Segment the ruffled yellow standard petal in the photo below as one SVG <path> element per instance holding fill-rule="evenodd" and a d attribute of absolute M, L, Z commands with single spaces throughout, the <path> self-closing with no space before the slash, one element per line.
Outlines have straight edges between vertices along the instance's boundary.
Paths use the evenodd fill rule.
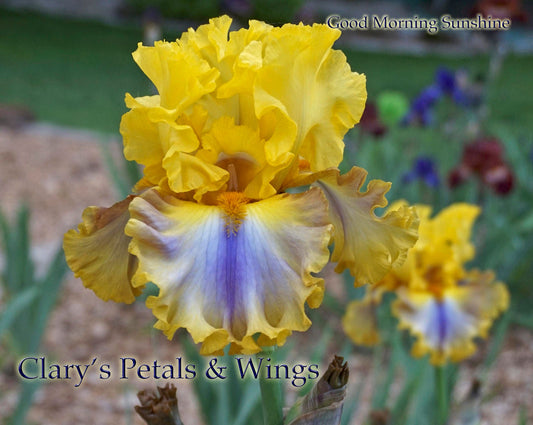
<path fill-rule="evenodd" d="M 378 217 L 373 213 L 376 208 L 386 206 L 387 202 L 384 196 L 391 184 L 378 180 L 369 181 L 366 192 L 360 191 L 368 173 L 363 168 L 354 167 L 347 173 L 341 176 L 337 169 L 314 183 L 322 189 L 328 200 L 330 220 L 334 226 L 333 240 L 335 245 L 331 260 L 338 263 L 335 270 L 339 273 L 347 267 L 358 285 L 377 282 L 384 277 L 394 264 L 399 263 L 405 259 L 408 249 L 414 245 L 417 239 L 418 219 L 412 207 L 402 207 L 401 209 L 389 212 L 382 217 Z"/>
<path fill-rule="evenodd" d="M 219 191 L 236 191 L 243 192 L 245 196 L 253 200 L 262 199 L 277 194 L 271 183 L 279 171 L 289 166 L 291 155 L 278 158 L 278 162 L 268 162 L 265 153 L 265 142 L 259 138 L 259 133 L 246 126 L 236 125 L 231 117 L 222 117 L 214 122 L 209 132 L 204 133 L 201 139 L 201 148 L 193 154 L 184 153 L 174 146 L 170 148 L 163 161 L 163 166 L 167 171 L 169 186 L 176 193 L 195 191 L 194 199 L 204 203 L 213 204 Z M 208 198 L 203 197 L 210 192 L 212 192 Z"/>
<path fill-rule="evenodd" d="M 289 165 L 292 156 L 287 154 L 278 157 L 276 161 L 268 161 L 265 151 L 265 142 L 259 138 L 259 133 L 246 126 L 236 126 L 231 118 L 223 117 L 214 123 L 211 132 L 205 136 L 202 142 L 203 149 L 198 152 L 197 156 L 205 161 L 217 164 L 230 172 L 230 177 L 234 179 L 231 190 L 242 191 L 246 197 L 254 200 L 267 198 L 276 194 L 276 190 L 271 184 L 277 174 Z"/>
<path fill-rule="evenodd" d="M 203 96 L 215 90 L 216 86 L 216 80 L 219 76 L 219 71 L 211 66 L 205 59 L 189 49 L 183 47 L 181 43 L 173 42 L 158 41 L 152 46 L 143 46 L 140 42 L 133 56 L 134 60 L 155 85 L 160 96 L 160 106 L 168 110 L 176 109 L 183 111 Z"/>
<path fill-rule="evenodd" d="M 365 76 L 351 71 L 343 53 L 330 48 L 341 33 L 324 25 L 305 26 L 288 24 L 275 29 L 263 40 L 264 50 L 262 66 L 257 73 L 254 89 L 254 97 L 256 113 L 261 122 L 262 137 L 270 139 L 266 145 L 270 155 L 275 156 L 279 152 L 290 152 L 308 159 L 312 172 L 338 166 L 342 159 L 344 144 L 342 139 L 344 135 L 361 117 L 366 99 Z"/>
<path fill-rule="evenodd" d="M 136 62 L 157 87 L 159 95 L 133 99 L 127 94 L 126 103 L 131 110 L 122 117 L 121 130 L 124 140 L 124 152 L 127 159 L 136 161 L 145 167 L 145 180 L 153 185 L 169 186 L 174 193 L 195 192 L 195 199 L 200 202 L 205 193 L 221 191 L 229 181 L 229 175 L 212 164 L 198 161 L 197 153 L 206 150 L 202 140 L 222 118 L 226 118 L 259 134 L 265 165 L 246 190 L 246 195 L 254 199 L 264 199 L 287 187 L 285 180 L 297 170 L 300 156 L 307 161 L 313 173 L 338 165 L 342 159 L 344 134 L 360 119 L 366 98 L 365 76 L 351 71 L 343 53 L 330 48 L 341 33 L 324 25 L 286 25 L 278 29 L 257 21 L 250 21 L 250 28 L 227 34 L 232 20 L 224 15 L 195 30 L 191 29 L 174 43 L 158 42 L 152 47 L 140 45 L 133 55 Z"/>
<path fill-rule="evenodd" d="M 179 43 L 157 42 L 153 47 L 139 45 L 133 56 L 138 65 L 153 82 L 158 90 L 159 95 L 134 98 L 126 94 L 126 105 L 132 110 L 122 116 L 120 128 L 124 141 L 124 155 L 129 160 L 133 160 L 145 166 L 145 178 L 156 186 L 166 175 L 162 162 L 171 147 L 175 150 L 186 153 L 194 152 L 199 146 L 199 135 L 207 118 L 207 114 L 198 104 L 199 99 L 215 91 L 219 71 L 195 53 L 182 47 Z"/>
<path fill-rule="evenodd" d="M 457 362 L 475 353 L 475 345 L 473 339 L 477 337 L 486 337 L 493 320 L 503 311 L 509 307 L 509 295 L 505 285 L 499 282 L 494 282 L 494 275 L 491 271 L 482 273 L 476 270 L 467 273 L 466 277 L 454 287 L 445 288 L 438 298 L 433 292 L 416 290 L 404 287 L 397 290 L 398 299 L 394 301 L 392 308 L 393 313 L 400 321 L 399 326 L 408 330 L 417 337 L 411 353 L 418 358 L 429 353 L 432 364 L 441 365 L 449 360 Z"/>
<path fill-rule="evenodd" d="M 203 342 L 201 354 L 220 354 L 226 345 L 231 344 L 231 353 L 257 353 L 263 345 L 282 344 L 292 331 L 305 331 L 311 324 L 304 311 L 305 302 L 314 308 L 320 304 L 323 296 L 323 280 L 313 276 L 327 263 L 329 254 L 327 247 L 331 232 L 325 200 L 319 190 L 315 189 L 298 195 L 281 194 L 258 202 L 249 202 L 242 193 L 228 192 L 221 194 L 217 205 L 205 205 L 179 200 L 174 197 L 162 197 L 153 189 L 134 199 L 130 206 L 131 218 L 126 227 L 126 234 L 132 237 L 129 251 L 139 259 L 139 267 L 133 281 L 138 285 L 150 280 L 159 287 L 159 295 L 147 298 L 147 303 L 158 320 L 155 326 L 171 338 L 178 328 L 186 328 L 196 342 Z"/>
<path fill-rule="evenodd" d="M 129 218 L 128 207 L 134 196 L 130 196 L 109 208 L 89 207 L 83 212 L 83 220 L 78 227 L 78 231 L 72 229 L 65 234 L 63 245 L 67 262 L 76 277 L 80 277 L 86 287 L 93 290 L 97 296 L 106 301 L 111 300 L 118 302 L 132 303 L 142 291 L 142 286 L 132 286 L 131 280 L 137 267 L 137 258 L 128 253 L 128 248 L 131 238 L 124 234 L 124 229 Z"/>
<path fill-rule="evenodd" d="M 180 44 L 190 49 L 195 51 L 209 62 L 211 66 L 215 66 L 220 63 L 225 56 L 228 43 L 228 34 L 232 21 L 228 15 L 222 16 L 210 19 L 208 24 L 199 26 L 197 29 L 189 28 L 187 32 L 183 34 L 180 40 Z"/>
<path fill-rule="evenodd" d="M 219 71 L 219 75 L 216 92 L 199 100 L 199 104 L 209 112 L 209 116 L 214 120 L 224 116 L 231 116 L 237 124 L 257 127 L 257 120 L 254 109 L 252 95 L 255 71 L 261 63 L 262 48 L 261 39 L 272 30 L 271 26 L 259 21 L 250 21 L 249 28 L 243 28 L 235 32 L 228 33 L 232 20 L 227 16 L 222 16 L 218 18 L 210 19 L 209 24 L 203 25 L 196 29 L 189 29 L 187 33 L 183 34 L 179 42 L 181 46 L 194 52 L 208 62 L 211 66 Z"/>
<path fill-rule="evenodd" d="M 120 130 L 124 143 L 124 154 L 126 159 L 137 162 L 145 167 L 143 172 L 145 179 L 153 185 L 159 185 L 162 180 L 167 178 L 167 172 L 164 167 L 163 160 L 175 151 L 186 153 L 196 152 L 200 144 L 199 136 L 206 121 L 206 112 L 198 106 L 193 108 L 189 113 L 179 113 L 178 109 L 168 110 L 159 106 L 159 96 L 133 98 L 127 93 L 126 98 L 126 104 L 131 110 L 123 115 L 120 125 Z"/>
<path fill-rule="evenodd" d="M 474 246 L 470 240 L 473 225 L 481 210 L 478 206 L 464 203 L 456 203 L 444 209 L 431 220 L 426 222 L 429 224 L 421 230 L 421 237 L 433 245 L 446 245 L 452 250 L 453 260 L 462 264 L 474 258 L 475 250 Z M 431 234 L 425 234 L 426 231 Z"/>
<path fill-rule="evenodd" d="M 474 205 L 462 203 L 456 203 L 445 208 L 434 217 L 430 217 L 431 211 L 430 207 L 422 205 L 415 205 L 421 221 L 419 228 L 419 239 L 413 250 L 413 257 L 415 252 L 419 263 L 422 258 L 426 268 L 433 267 L 438 264 L 445 272 L 449 266 L 453 269 L 454 265 L 461 266 L 474 257 L 475 249 L 470 240 L 471 232 L 474 222 L 480 212 L 480 208 Z"/>
<path fill-rule="evenodd" d="M 471 230 L 476 217 L 480 211 L 478 206 L 460 203 L 448 206 L 431 219 L 431 207 L 424 205 L 415 205 L 416 211 L 420 219 L 419 232 L 419 238 L 414 247 L 410 249 L 406 260 L 403 264 L 393 267 L 392 271 L 380 283 L 392 289 L 399 286 L 408 286 L 413 289 L 426 290 L 432 290 L 437 293 L 446 287 L 452 287 L 465 276 L 464 263 L 474 257 L 474 247 L 470 241 Z M 387 211 L 393 211 L 406 206 L 405 202 L 395 202 Z"/>
<path fill-rule="evenodd" d="M 380 342 L 380 338 L 377 319 L 377 309 L 381 300 L 381 294 L 374 293 L 370 287 L 367 287 L 367 292 L 363 298 L 359 300 L 354 300 L 349 303 L 346 309 L 345 315 L 343 316 L 342 323 L 344 331 L 353 342 L 360 345 L 373 346 Z"/>

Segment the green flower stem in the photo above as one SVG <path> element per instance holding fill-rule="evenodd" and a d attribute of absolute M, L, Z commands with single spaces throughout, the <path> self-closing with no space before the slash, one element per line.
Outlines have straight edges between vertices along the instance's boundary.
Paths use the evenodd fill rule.
<path fill-rule="evenodd" d="M 266 368 L 261 366 L 259 385 L 260 383 L 260 388 L 262 400 L 262 406 L 264 421 L 264 425 L 283 425 L 283 405 L 281 387 L 281 382 L 277 379 L 268 379 L 266 375 Z M 256 354 L 256 358 L 263 357 L 271 357 L 273 353 L 272 349 L 265 348 L 263 352 Z"/>
<path fill-rule="evenodd" d="M 438 420 L 437 425 L 444 425 L 447 423 L 449 403 L 448 397 L 446 377 L 444 366 L 434 366 L 435 374 L 435 382 L 437 399 L 438 407 Z"/>

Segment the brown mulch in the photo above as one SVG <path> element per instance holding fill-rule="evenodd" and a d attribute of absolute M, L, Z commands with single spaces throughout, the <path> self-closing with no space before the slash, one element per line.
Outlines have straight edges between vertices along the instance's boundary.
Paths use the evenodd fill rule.
<path fill-rule="evenodd" d="M 102 136 L 91 133 L 58 128 L 41 124 L 32 124 L 18 129 L 0 128 L 0 209 L 12 218 L 20 202 L 26 202 L 31 209 L 31 233 L 37 262 L 46 262 L 60 243 L 64 232 L 78 223 L 84 208 L 89 205 L 108 206 L 118 200 L 103 161 L 99 141 Z M 90 363 L 96 357 L 94 369 L 108 362 L 112 371 L 117 371 L 121 356 L 134 357 L 140 362 L 152 363 L 156 359 L 161 363 L 175 363 L 175 358 L 184 355 L 178 343 L 169 341 L 157 331 L 152 330 L 153 319 L 151 313 L 140 303 L 125 305 L 103 302 L 69 274 L 48 326 L 43 349 L 48 361 L 60 364 Z M 136 392 L 142 389 L 152 389 L 167 382 L 137 379 L 132 375 L 122 380 L 116 372 L 108 379 L 102 379 L 94 372 L 87 374 L 83 383 L 77 388 L 75 379 L 47 383 L 40 388 L 29 416 L 29 422 L 41 425 L 98 425 L 143 424 L 133 411 L 133 406 L 137 404 Z M 484 392 L 487 402 L 483 404 L 483 423 L 488 425 L 517 424 L 521 406 L 528 408 L 529 421 L 533 421 L 533 334 L 526 329 L 512 329 L 507 336 L 505 346 L 492 371 Z M 0 424 L 15 405 L 18 383 L 14 370 L 17 358 L 0 370 Z M 366 381 L 362 399 L 364 405 L 353 424 L 361 424 L 367 413 L 372 383 L 368 373 L 371 361 L 368 357 L 358 355 L 349 359 L 351 370 L 350 380 L 354 383 Z M 191 381 L 177 380 L 180 408 L 185 424 L 201 424 L 198 402 L 194 399 Z M 465 364 L 456 396 L 463 396 L 472 377 L 475 365 L 482 354 Z M 5 347 L 0 347 L 0 356 L 5 355 Z"/>

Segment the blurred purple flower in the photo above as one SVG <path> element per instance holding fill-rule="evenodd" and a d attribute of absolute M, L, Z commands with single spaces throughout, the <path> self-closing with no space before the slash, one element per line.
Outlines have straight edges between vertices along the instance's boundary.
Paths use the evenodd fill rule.
<path fill-rule="evenodd" d="M 464 89 L 464 72 L 454 72 L 444 67 L 439 67 L 436 72 L 433 84 L 427 87 L 412 101 L 410 110 L 401 122 L 405 125 L 413 125 L 411 124 L 426 126 L 432 123 L 433 119 L 433 109 L 436 103 L 445 96 L 449 96 L 455 103 L 461 106 L 469 106 L 471 102 L 467 94 Z"/>
<path fill-rule="evenodd" d="M 442 91 L 435 85 L 431 85 L 423 90 L 413 101 L 410 110 L 402 122 L 407 125 L 414 124 L 425 126 L 429 125 L 433 119 L 432 109 L 434 104 L 442 97 Z"/>
<path fill-rule="evenodd" d="M 456 74 L 447 68 L 443 67 L 439 67 L 436 73 L 435 78 L 436 85 L 447 95 L 452 95 L 455 91 L 457 87 L 456 80 Z"/>
<path fill-rule="evenodd" d="M 439 186 L 440 182 L 439 176 L 436 167 L 435 162 L 429 157 L 421 156 L 416 158 L 410 171 L 404 174 L 402 178 L 402 182 L 407 184 L 417 180 L 423 181 L 428 187 L 434 188 Z"/>

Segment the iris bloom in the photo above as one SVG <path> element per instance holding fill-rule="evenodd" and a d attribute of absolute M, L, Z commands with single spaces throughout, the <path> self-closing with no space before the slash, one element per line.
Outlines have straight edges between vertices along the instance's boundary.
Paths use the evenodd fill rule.
<path fill-rule="evenodd" d="M 423 90 L 412 102 L 410 109 L 403 119 L 403 123 L 407 125 L 412 124 L 426 126 L 432 124 L 434 117 L 434 109 L 437 103 L 446 96 L 452 99 L 456 104 L 466 106 L 467 104 L 467 97 L 458 80 L 457 73 L 443 67 L 439 67 L 435 73 L 434 82 Z"/>
<path fill-rule="evenodd" d="M 493 320 L 508 307 L 509 299 L 508 291 L 503 283 L 495 282 L 494 273 L 475 270 L 466 271 L 463 265 L 474 257 L 474 248 L 470 240 L 471 229 L 480 208 L 467 204 L 455 204 L 440 212 L 436 217 L 430 219 L 431 209 L 427 206 L 416 206 L 420 219 L 419 240 L 409 252 L 406 261 L 399 267 L 394 267 L 388 275 L 376 285 L 370 287 L 364 299 L 351 302 L 343 321 L 346 332 L 356 343 L 370 345 L 377 343 L 379 339 L 375 317 L 376 307 L 381 301 L 384 291 L 394 291 L 398 298 L 392 303 L 392 312 L 399 320 L 399 327 L 407 329 L 417 338 L 412 351 L 416 357 L 431 353 L 431 363 L 440 365 L 448 360 L 459 361 L 475 353 L 474 337 L 486 337 Z"/>
<path fill-rule="evenodd" d="M 64 244 L 68 264 L 84 284 L 104 300 L 132 303 L 148 281 L 159 287 L 159 295 L 148 297 L 146 303 L 157 319 L 155 326 L 171 338 L 179 328 L 186 328 L 205 355 L 218 354 L 230 343 L 230 353 L 253 353 L 268 345 L 281 345 L 292 331 L 304 331 L 311 325 L 303 306 L 318 307 L 323 297 L 324 280 L 316 276 L 329 260 L 329 243 L 335 244 L 332 256 L 339 272 L 348 267 L 358 283 L 375 282 L 382 278 L 416 241 L 417 218 L 412 209 L 406 207 L 378 218 L 373 209 L 386 206 L 385 194 L 391 184 L 374 179 L 362 193 L 366 171 L 356 167 L 342 176 L 337 168 L 343 157 L 343 135 L 360 119 L 366 99 L 365 76 L 351 71 L 343 53 L 330 47 L 341 33 L 324 25 L 287 25 L 277 28 L 252 20 L 248 29 L 228 33 L 231 19 L 223 16 L 195 30 L 190 29 L 175 42 L 156 42 L 153 48 L 140 45 L 132 57 L 155 85 L 159 95 L 134 98 L 127 93 L 126 104 L 130 109 L 121 120 L 125 157 L 142 165 L 145 174 L 130 196 L 109 208 L 90 207 L 83 213 L 83 222 L 65 235 Z M 288 189 L 302 186 L 305 190 L 289 194 Z"/>
<path fill-rule="evenodd" d="M 404 174 L 402 178 L 402 182 L 408 184 L 414 181 L 418 180 L 424 182 L 427 187 L 435 188 L 439 186 L 440 181 L 437 169 L 435 162 L 432 158 L 424 156 L 420 156 L 415 159 L 411 170 Z"/>
<path fill-rule="evenodd" d="M 473 175 L 478 177 L 483 184 L 489 187 L 498 195 L 504 196 L 510 193 L 514 186 L 514 176 L 509 165 L 505 162 L 504 155 L 504 147 L 498 139 L 491 137 L 481 137 L 465 145 L 461 161 L 449 174 L 448 181 L 450 187 L 454 188 L 463 183 Z"/>

